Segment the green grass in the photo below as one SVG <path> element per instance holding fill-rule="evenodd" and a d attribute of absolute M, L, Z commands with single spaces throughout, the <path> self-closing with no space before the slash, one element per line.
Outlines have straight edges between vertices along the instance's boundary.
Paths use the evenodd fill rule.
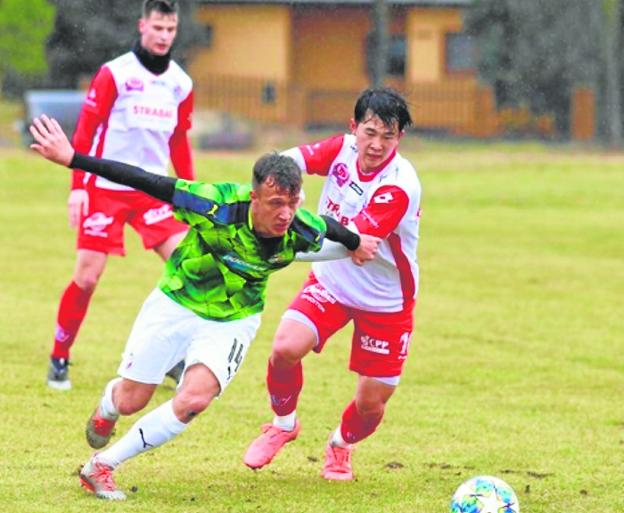
<path fill-rule="evenodd" d="M 513 485 L 525 513 L 619 513 L 624 510 L 623 487 L 624 412 L 620 402 L 624 381 L 624 314 L 623 157 L 529 145 L 459 145 L 405 141 L 424 185 L 420 257 L 422 286 L 417 308 L 415 338 L 401 383 L 376 434 L 359 445 L 354 457 L 356 482 L 328 483 L 319 478 L 324 443 L 354 391 L 355 377 L 347 369 L 349 332 L 338 334 L 321 356 L 311 355 L 305 362 L 306 383 L 298 411 L 304 427 L 299 439 L 284 450 L 271 467 L 255 473 L 242 466 L 242 454 L 270 414 L 264 386 L 265 366 L 275 325 L 306 274 L 307 265 L 296 264 L 273 277 L 262 328 L 236 381 L 183 435 L 166 446 L 125 463 L 117 472 L 118 485 L 131 492 L 125 504 L 107 504 L 80 490 L 75 471 L 90 455 L 82 431 L 106 381 L 114 374 L 134 316 L 159 275 L 161 265 L 155 256 L 143 252 L 134 234 L 128 233 L 128 257 L 111 259 L 73 353 L 72 377 L 76 387 L 68 394 L 50 392 L 43 384 L 58 298 L 69 277 L 73 263 L 73 234 L 66 224 L 65 205 L 69 173 L 17 150 L 0 154 L 2 245 L 0 411 L 2 422 L 0 484 L 3 511 L 20 512 L 337 512 L 389 512 L 445 513 L 453 490 L 466 478 L 479 474 L 495 474 Z M 199 175 L 204 180 L 246 180 L 254 156 L 199 156 Z M 308 178 L 306 188 L 311 206 L 322 181 Z M 160 389 L 153 404 L 166 400 L 173 392 L 168 384 Z M 122 419 L 118 430 L 124 431 L 134 419 Z"/>

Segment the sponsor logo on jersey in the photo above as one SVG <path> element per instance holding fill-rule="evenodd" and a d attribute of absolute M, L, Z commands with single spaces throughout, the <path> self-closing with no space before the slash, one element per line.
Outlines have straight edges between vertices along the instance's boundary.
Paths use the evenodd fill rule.
<path fill-rule="evenodd" d="M 83 221 L 84 234 L 88 235 L 107 238 L 109 234 L 105 231 L 107 227 L 113 223 L 114 219 L 112 216 L 107 216 L 101 212 L 95 212 Z"/>
<path fill-rule="evenodd" d="M 340 187 L 344 186 L 347 182 L 349 178 L 349 173 L 346 164 L 342 163 L 338 163 L 333 166 L 330 175 L 334 177 L 338 186 Z"/>
<path fill-rule="evenodd" d="M 133 105 L 133 113 L 138 116 L 150 116 L 158 118 L 169 119 L 173 118 L 174 114 L 173 110 L 159 107 L 154 107 L 142 105 Z"/>
<path fill-rule="evenodd" d="M 351 181 L 349 185 L 349 187 L 353 190 L 360 196 L 362 196 L 364 192 L 362 188 L 356 183 L 352 181 Z"/>
<path fill-rule="evenodd" d="M 387 192 L 380 194 L 373 197 L 373 202 L 379 204 L 387 204 L 393 201 L 394 197 L 393 197 L 391 192 Z"/>
<path fill-rule="evenodd" d="M 125 83 L 125 88 L 127 92 L 138 91 L 140 92 L 144 91 L 144 84 L 142 80 L 138 78 L 134 77 L 133 78 L 129 78 Z"/>
<path fill-rule="evenodd" d="M 245 261 L 235 254 L 230 253 L 222 256 L 222 260 L 228 263 L 233 268 L 244 272 L 255 271 L 261 272 L 266 270 L 266 266 L 254 264 L 250 262 Z"/>
<path fill-rule="evenodd" d="M 387 341 L 376 339 L 367 335 L 360 336 L 361 348 L 366 351 L 386 355 L 390 354 L 389 345 L 391 344 Z"/>
<path fill-rule="evenodd" d="M 146 225 L 152 225 L 169 218 L 172 217 L 172 213 L 171 206 L 167 204 L 163 205 L 163 206 L 146 211 L 143 215 L 143 218 Z"/>

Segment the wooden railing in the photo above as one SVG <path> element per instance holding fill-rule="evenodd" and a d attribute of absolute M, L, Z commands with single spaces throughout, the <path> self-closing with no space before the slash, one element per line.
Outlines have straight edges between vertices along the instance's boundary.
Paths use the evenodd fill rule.
<path fill-rule="evenodd" d="M 298 127 L 339 126 L 344 127 L 353 114 L 353 103 L 360 91 L 354 90 L 331 90 L 309 89 L 287 84 L 282 81 L 269 79 L 232 77 L 206 74 L 196 79 L 196 102 L 199 107 L 227 112 L 257 122 L 289 125 Z M 493 92 L 491 88 L 479 85 L 474 79 L 468 80 L 457 79 L 439 83 L 409 83 L 403 91 L 410 105 L 416 129 L 436 131 L 456 135 L 488 137 L 504 134 L 508 127 L 517 125 L 527 114 L 521 109 L 501 112 L 497 111 Z M 554 130 L 554 123 L 546 115 L 535 126 L 540 130 L 550 132 Z"/>

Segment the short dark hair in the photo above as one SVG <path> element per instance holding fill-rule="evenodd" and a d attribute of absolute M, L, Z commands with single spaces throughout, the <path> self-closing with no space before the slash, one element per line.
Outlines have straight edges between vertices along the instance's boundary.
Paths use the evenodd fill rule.
<path fill-rule="evenodd" d="M 271 179 L 279 191 L 285 191 L 291 196 L 299 196 L 302 184 L 302 174 L 300 168 L 292 158 L 273 152 L 264 155 L 257 160 L 253 168 L 252 184 L 255 191 L 262 184 Z"/>
<path fill-rule="evenodd" d="M 399 131 L 403 131 L 404 127 L 412 125 L 412 120 L 407 103 L 400 93 L 391 88 L 383 87 L 381 88 L 371 88 L 367 89 L 361 93 L 356 102 L 354 110 L 354 118 L 357 123 L 364 122 L 368 111 L 379 117 L 386 126 L 391 126 L 395 120 L 397 122 Z"/>
<path fill-rule="evenodd" d="M 142 14 L 144 18 L 148 18 L 153 11 L 158 12 L 164 14 L 176 14 L 178 10 L 177 0 L 144 0 L 142 8 Z"/>

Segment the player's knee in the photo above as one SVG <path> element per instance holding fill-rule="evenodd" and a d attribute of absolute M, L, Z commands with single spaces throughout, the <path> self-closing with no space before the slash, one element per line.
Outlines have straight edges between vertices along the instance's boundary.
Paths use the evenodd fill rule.
<path fill-rule="evenodd" d="M 149 401 L 149 397 L 141 396 L 143 395 L 135 396 L 125 396 L 123 395 L 118 398 L 117 402 L 116 407 L 120 415 L 124 416 L 128 416 L 142 410 L 146 406 Z"/>
<path fill-rule="evenodd" d="M 271 358 L 272 365 L 283 368 L 286 367 L 291 367 L 295 365 L 312 349 L 313 345 L 297 339 L 284 332 L 276 333 L 273 343 Z"/>
<path fill-rule="evenodd" d="M 84 291 L 92 293 L 95 289 L 98 283 L 100 277 L 102 273 L 102 271 L 96 269 L 90 268 L 84 269 L 77 269 L 74 275 L 73 279 L 76 284 Z"/>
<path fill-rule="evenodd" d="M 287 345 L 277 345 L 273 347 L 271 355 L 271 366 L 278 368 L 289 368 L 294 366 L 305 356 Z"/>
<path fill-rule="evenodd" d="M 365 418 L 376 419 L 383 417 L 385 409 L 385 403 L 381 400 L 373 398 L 361 398 L 356 401 L 356 408 L 360 416 Z"/>
<path fill-rule="evenodd" d="M 184 412 L 184 417 L 191 419 L 205 410 L 211 402 L 215 394 L 211 393 L 190 393 L 183 393 L 176 397 L 177 409 Z"/>

